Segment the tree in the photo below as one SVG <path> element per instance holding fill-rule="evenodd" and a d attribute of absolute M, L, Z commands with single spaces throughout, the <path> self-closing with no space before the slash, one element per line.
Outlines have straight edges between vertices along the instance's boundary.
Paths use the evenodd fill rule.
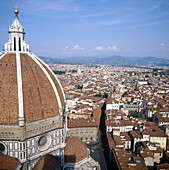
<path fill-rule="evenodd" d="M 134 117 L 140 117 L 140 113 L 139 112 L 135 112 L 131 115 Z"/>
<path fill-rule="evenodd" d="M 58 75 L 65 74 L 65 71 L 60 71 L 56 70 L 56 72 L 54 69 L 54 72 L 53 70 L 54 74 L 60 74 Z"/>
<path fill-rule="evenodd" d="M 125 91 L 122 96 L 125 96 L 129 94 L 127 93 L 129 92 Z"/>
<path fill-rule="evenodd" d="M 70 72 L 75 73 L 77 72 L 77 70 L 73 70 Z"/>
<path fill-rule="evenodd" d="M 83 85 L 79 85 L 78 83 L 77 88 L 78 89 L 82 89 L 83 87 Z"/>
<path fill-rule="evenodd" d="M 104 93 L 103 98 L 107 98 L 108 96 L 108 94 L 106 93 Z"/>
<path fill-rule="evenodd" d="M 96 97 L 101 97 L 101 93 L 99 91 L 99 94 L 96 94 Z"/>

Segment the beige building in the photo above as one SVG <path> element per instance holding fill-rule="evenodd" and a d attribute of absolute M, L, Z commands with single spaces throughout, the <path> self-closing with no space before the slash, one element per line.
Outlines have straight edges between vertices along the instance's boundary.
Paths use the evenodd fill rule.
<path fill-rule="evenodd" d="M 163 133 L 165 132 L 162 130 L 157 126 L 148 126 L 143 132 L 143 134 L 146 130 L 147 138 L 148 136 L 150 142 L 155 143 L 159 143 L 161 148 L 164 150 L 166 150 L 167 146 L 167 135 Z"/>
<path fill-rule="evenodd" d="M 75 119 L 82 118 L 87 119 L 91 117 L 92 116 L 92 112 L 90 112 L 92 111 L 88 112 L 74 113 L 68 113 L 69 120 L 70 119 Z"/>
<path fill-rule="evenodd" d="M 99 140 L 99 136 L 100 131 L 99 130 L 101 115 L 101 109 L 103 105 L 104 104 L 100 104 L 98 108 L 94 109 L 93 108 L 93 112 L 92 117 L 91 117 L 87 119 L 82 118 L 74 119 L 68 119 L 68 130 L 67 135 L 70 136 L 74 136 L 80 139 L 84 142 L 95 142 Z"/>
<path fill-rule="evenodd" d="M 124 132 L 120 134 L 121 139 L 124 145 L 124 148 L 127 149 L 131 149 L 131 139 L 128 134 L 127 132 Z"/>
<path fill-rule="evenodd" d="M 159 133 L 155 134 L 151 134 L 150 137 L 150 142 L 155 143 L 159 143 L 161 148 L 164 150 L 166 150 L 167 140 L 167 136 L 164 134 Z"/>
<path fill-rule="evenodd" d="M 99 136 L 99 125 L 98 127 L 94 119 L 87 120 L 85 119 L 78 119 L 70 120 L 69 118 L 68 123 L 68 130 L 67 135 L 70 136 L 74 136 L 80 139 L 84 142 L 86 143 L 89 142 L 96 142 L 98 140 Z"/>
<path fill-rule="evenodd" d="M 142 141 L 143 138 L 141 134 L 139 133 L 141 132 L 135 131 L 130 131 L 129 134 L 131 138 L 131 150 L 135 151 L 136 144 L 141 141 Z"/>
<path fill-rule="evenodd" d="M 140 143 L 138 148 L 137 149 L 139 150 L 137 150 L 142 156 L 143 157 L 147 159 L 147 161 L 152 159 L 153 157 L 153 161 L 150 162 L 158 163 L 158 164 L 162 162 L 163 155 L 163 151 L 159 144 L 155 143 L 151 143 L 150 141 L 143 141 L 141 142 Z M 148 162 L 146 163 L 150 165 L 152 163 L 148 163 Z"/>

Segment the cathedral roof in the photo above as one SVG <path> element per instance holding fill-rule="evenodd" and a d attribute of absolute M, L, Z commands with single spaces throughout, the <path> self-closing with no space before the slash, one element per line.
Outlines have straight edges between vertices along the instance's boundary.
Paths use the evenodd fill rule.
<path fill-rule="evenodd" d="M 18 15 L 15 15 L 14 21 L 13 21 L 12 25 L 13 27 L 17 27 L 21 26 L 22 28 L 22 26 L 19 20 Z"/>
<path fill-rule="evenodd" d="M 1 170 L 4 169 L 5 170 L 6 169 L 10 170 L 14 170 L 18 168 L 20 163 L 16 158 L 13 158 L 9 156 L 5 155 L 1 153 L 0 154 L 0 168 Z"/>
<path fill-rule="evenodd" d="M 22 36 L 20 32 L 13 33 L 9 31 L 9 32 L 14 38 L 10 39 L 6 49 L 4 53 L 0 57 L 0 124 L 18 124 L 21 119 L 26 123 L 32 122 L 38 120 L 54 116 L 60 113 L 64 110 L 64 98 L 65 100 L 63 89 L 59 81 L 56 76 L 50 68 L 39 58 L 27 49 L 28 45 L 22 40 Z M 19 28 L 17 29 L 23 28 L 21 25 L 17 15 L 18 15 L 19 11 L 15 10 L 15 18 L 9 30 Z M 18 44 L 17 40 L 21 40 Z M 21 33 L 24 34 L 24 32 Z M 21 46 L 24 45 L 24 47 Z"/>
<path fill-rule="evenodd" d="M 9 33 L 12 32 L 24 32 L 24 29 L 19 20 L 18 15 L 19 12 L 16 8 L 14 12 L 15 13 L 15 17 L 11 26 L 9 29 Z"/>
<path fill-rule="evenodd" d="M 88 157 L 87 147 L 86 147 L 85 143 L 81 140 L 75 137 L 71 136 L 70 136 L 68 137 L 67 137 L 66 141 L 65 156 L 65 163 L 77 163 Z"/>
<path fill-rule="evenodd" d="M 42 156 L 38 162 L 33 169 L 34 170 L 53 170 L 59 168 L 61 164 L 61 160 L 57 157 L 52 156 L 54 155 L 47 154 L 43 156 Z"/>
<path fill-rule="evenodd" d="M 17 124 L 20 116 L 24 116 L 25 121 L 26 123 L 45 118 L 53 116 L 59 113 L 59 109 L 63 109 L 64 105 L 64 94 L 61 87 L 59 82 L 55 76 L 49 68 L 37 57 L 33 56 L 29 53 L 19 53 L 20 57 L 20 64 L 17 60 L 17 56 L 16 53 L 7 53 L 0 61 L 0 123 L 9 124 L 13 123 Z M 19 71 L 22 74 L 19 77 Z M 20 65 L 20 69 L 18 66 L 18 63 Z M 19 101 L 22 103 L 24 104 L 20 104 Z M 22 91 L 19 93 L 20 89 Z"/>

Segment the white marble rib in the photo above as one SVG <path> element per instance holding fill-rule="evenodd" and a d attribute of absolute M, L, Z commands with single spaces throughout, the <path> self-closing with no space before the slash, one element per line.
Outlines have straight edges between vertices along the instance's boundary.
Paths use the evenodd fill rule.
<path fill-rule="evenodd" d="M 0 56 L 0 61 L 8 52 L 9 51 L 4 51 L 6 52 Z"/>
<path fill-rule="evenodd" d="M 18 89 L 18 97 L 19 111 L 19 116 L 20 118 L 24 118 L 24 114 L 23 103 L 23 96 L 22 81 L 22 77 L 21 68 L 20 53 L 18 52 L 16 52 L 16 59 L 17 71 L 17 75 Z"/>
<path fill-rule="evenodd" d="M 58 102 L 59 108 L 59 109 L 63 109 L 62 108 L 60 97 L 54 83 L 52 79 L 46 70 L 43 66 L 37 59 L 38 58 L 34 57 L 35 56 L 30 53 L 27 53 L 39 66 L 43 71 L 47 77 L 52 86 L 56 96 Z"/>
<path fill-rule="evenodd" d="M 60 82 L 57 77 L 49 67 L 48 65 L 35 55 L 34 55 L 39 61 L 45 65 L 56 79 L 61 89 L 61 90 L 65 101 L 65 96 L 64 91 L 60 83 Z"/>

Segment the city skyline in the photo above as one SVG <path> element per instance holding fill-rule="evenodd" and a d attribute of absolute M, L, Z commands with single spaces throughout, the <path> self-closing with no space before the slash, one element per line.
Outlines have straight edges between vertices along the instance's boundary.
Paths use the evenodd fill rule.
<path fill-rule="evenodd" d="M 114 55 L 121 55 L 127 57 L 145 57 L 149 56 L 165 58 L 169 58 L 168 51 L 169 53 L 169 11 L 168 13 L 169 6 L 169 2 L 165 0 L 157 1 L 145 1 L 147 0 L 139 1 L 130 0 L 124 1 L 97 0 L 91 1 L 77 1 L 73 0 L 63 1 L 57 1 L 51 0 L 50 2 L 45 0 L 35 2 L 31 0 L 27 1 L 16 0 L 15 2 L 1 1 L 1 18 L 0 35 L 1 39 L 0 44 L 0 50 L 4 49 L 4 45 L 8 40 L 8 26 L 11 25 L 14 18 L 13 10 L 16 4 L 20 12 L 19 17 L 21 23 L 25 29 L 26 35 L 25 41 L 30 45 L 30 49 L 39 56 L 56 57 L 60 58 L 65 57 L 75 57 L 79 56 L 83 57 L 87 56 L 96 57 L 104 57 Z"/>
<path fill-rule="evenodd" d="M 116 27 L 117 32 L 122 31 L 124 27 L 120 27 L 118 22 L 111 24 L 102 18 L 105 22 L 99 26 L 97 19 L 93 20 L 89 25 L 80 29 L 76 30 L 71 35 L 72 28 L 80 28 L 80 24 L 74 21 L 79 17 L 82 18 L 80 14 L 73 22 L 71 14 L 75 12 L 84 11 L 77 7 L 81 7 L 83 2 L 78 3 L 71 0 L 67 1 L 60 1 L 62 5 L 48 3 L 44 6 L 44 0 L 43 5 L 35 3 L 31 0 L 25 1 L 20 1 L 20 11 L 16 5 L 14 11 L 10 12 L 14 15 L 5 16 L 2 21 L 1 34 L 8 18 L 15 16 L 7 31 L 9 40 L 5 44 L 5 48 L 0 54 L 0 151 L 0 169 L 20 169 L 31 170 L 46 169 L 50 170 L 55 169 L 73 169 L 77 170 L 82 169 L 98 169 L 96 170 L 123 169 L 169 169 L 169 59 L 165 59 L 150 57 L 138 58 L 130 57 L 113 56 L 105 58 L 94 57 L 98 55 L 102 56 L 118 53 L 122 55 L 123 51 L 119 44 L 125 45 L 132 40 L 135 46 L 140 45 L 140 40 L 144 41 L 147 48 L 151 39 L 152 46 L 163 39 L 160 47 L 167 52 L 167 43 L 163 40 L 168 38 L 167 32 L 162 31 L 163 24 L 168 22 L 167 20 L 148 24 L 150 26 L 158 25 L 161 30 L 154 29 L 148 30 L 147 35 L 152 32 L 151 36 L 157 34 L 154 39 L 149 36 L 145 37 L 145 29 L 139 35 L 140 39 L 135 35 L 141 27 L 132 27 L 135 29 L 134 36 L 124 42 L 124 37 L 127 36 L 126 32 L 115 34 L 108 36 L 112 32 L 106 31 L 109 26 L 111 31 Z M 69 20 L 56 23 L 55 14 L 49 15 L 49 10 L 59 11 L 57 12 L 64 15 L 59 16 L 65 19 L 64 10 Z M 65 57 L 69 57 L 77 55 L 82 56 L 63 60 L 40 57 L 36 56 L 34 53 L 45 56 L 50 56 Z M 158 9 L 167 1 L 160 1 L 160 4 L 151 8 L 151 12 Z M 102 27 L 102 31 L 106 36 L 94 36 L 93 33 L 97 35 Z M 2 12 L 8 12 L 8 4 L 4 3 L 4 7 Z M 111 3 L 110 1 L 100 0 L 100 4 Z M 112 38 L 114 35 L 117 42 L 113 44 Z M 25 43 L 24 36 L 26 31 L 28 35 Z M 19 19 L 18 14 L 23 12 L 23 16 Z M 84 55 L 94 55 L 91 57 L 82 57 Z M 129 1 L 136 5 L 139 2 Z M 89 12 L 86 19 L 89 23 Z M 97 16 L 104 17 L 100 12 Z M 36 5 L 30 8 L 28 4 Z M 85 33 L 79 36 L 80 31 Z M 105 44 L 96 44 L 100 41 Z M 54 64 L 58 61 L 63 64 Z M 94 27 L 98 27 L 98 29 L 92 30 Z M 73 45 L 77 40 L 79 43 Z M 44 16 L 37 9 L 43 12 Z M 1 39 L 3 42 L 4 33 Z M 105 8 L 110 8 L 107 4 Z M 81 60 L 85 63 L 80 64 Z M 99 7 L 103 9 L 104 5 Z M 75 6 L 71 6 L 73 2 Z M 160 35 L 165 35 L 165 38 Z"/>

